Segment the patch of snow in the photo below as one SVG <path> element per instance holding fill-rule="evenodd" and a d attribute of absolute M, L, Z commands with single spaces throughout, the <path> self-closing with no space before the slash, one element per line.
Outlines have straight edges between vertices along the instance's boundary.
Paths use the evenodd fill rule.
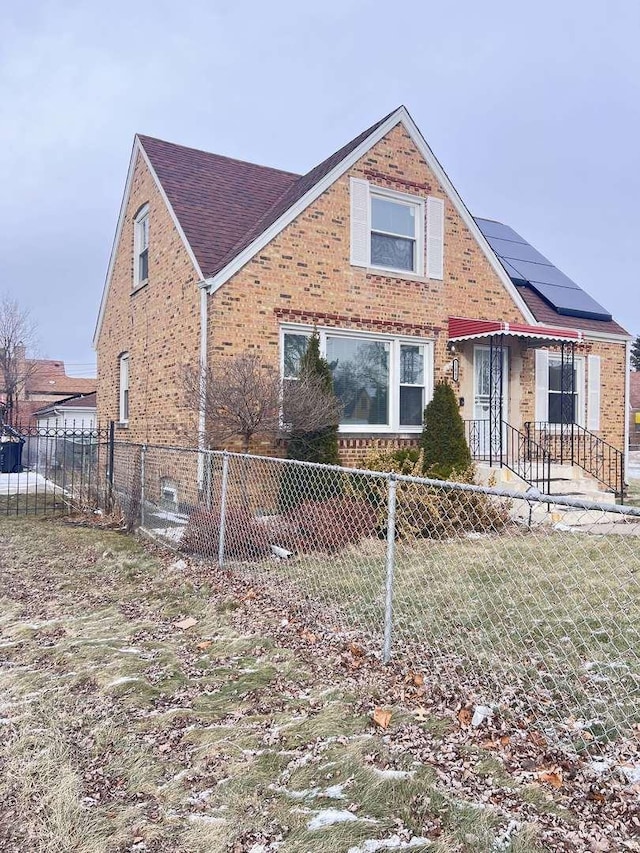
<path fill-rule="evenodd" d="M 589 762 L 588 766 L 592 771 L 595 775 L 599 776 L 604 774 L 610 769 L 611 765 L 610 761 L 604 760 L 600 761 L 594 760 Z"/>
<path fill-rule="evenodd" d="M 20 473 L 0 474 L 0 494 L 6 495 L 23 494 L 28 494 L 40 491 L 44 494 L 49 493 L 67 494 L 64 490 L 55 483 L 32 471 L 24 471 Z"/>
<path fill-rule="evenodd" d="M 125 676 L 118 678 L 108 684 L 106 688 L 110 688 L 121 684 L 133 682 L 141 681 L 142 679 L 138 677 Z"/>
<path fill-rule="evenodd" d="M 214 824 L 226 823 L 224 818 L 207 815 L 196 813 L 189 815 L 188 820 L 192 822 L 198 822 Z"/>
<path fill-rule="evenodd" d="M 479 705 L 474 709 L 474 713 L 471 722 L 472 726 L 477 727 L 481 725 L 485 720 L 490 719 L 493 715 L 493 711 L 491 707 L 484 705 Z"/>
<path fill-rule="evenodd" d="M 495 839 L 491 849 L 497 853 L 510 849 L 514 837 L 521 827 L 521 823 L 516 820 L 510 820 L 508 825 L 504 832 L 499 837 Z"/>
<path fill-rule="evenodd" d="M 191 795 L 188 800 L 189 804 L 193 805 L 205 802 L 208 800 L 213 792 L 213 789 L 206 789 L 202 791 L 198 792 Z"/>
<path fill-rule="evenodd" d="M 411 778 L 415 775 L 415 771 L 405 771 L 389 769 L 386 770 L 382 770 L 378 768 L 373 768 L 373 772 L 380 778 L 386 780 L 403 779 L 407 779 Z"/>
<path fill-rule="evenodd" d="M 398 850 L 409 849 L 413 847 L 425 846 L 431 843 L 429 839 L 421 837 L 413 837 L 408 840 L 401 839 L 399 835 L 395 834 L 386 839 L 373 839 L 364 841 L 360 846 L 355 846 L 348 849 L 348 853 L 376 853 L 381 850 Z"/>
<path fill-rule="evenodd" d="M 323 793 L 323 795 L 329 798 L 334 799 L 346 799 L 346 795 L 344 793 L 344 788 L 347 786 L 348 782 L 346 782 L 341 784 L 337 784 L 326 788 Z"/>
<path fill-rule="evenodd" d="M 166 539 L 177 543 L 181 542 L 184 532 L 185 527 L 177 527 L 157 528 L 149 528 L 149 532 L 151 535 L 161 539 Z"/>
<path fill-rule="evenodd" d="M 315 816 L 309 822 L 307 826 L 308 830 L 313 831 L 320 829 L 339 823 L 356 821 L 359 819 L 351 812 L 346 810 L 326 809 L 317 812 Z"/>
<path fill-rule="evenodd" d="M 640 783 L 640 764 L 625 764 L 618 767 L 631 785 Z"/>
<path fill-rule="evenodd" d="M 186 570 L 188 566 L 187 562 L 183 559 L 178 559 L 168 567 L 168 571 L 176 571 L 181 572 Z"/>
<path fill-rule="evenodd" d="M 133 654 L 137 655 L 141 654 L 141 650 L 137 648 L 133 647 L 123 647 L 116 650 L 119 652 L 125 654 Z"/>

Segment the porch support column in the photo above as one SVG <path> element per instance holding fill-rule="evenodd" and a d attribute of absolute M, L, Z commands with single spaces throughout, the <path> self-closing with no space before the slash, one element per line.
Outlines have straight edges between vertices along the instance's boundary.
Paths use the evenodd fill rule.
<path fill-rule="evenodd" d="M 503 374 L 504 334 L 490 336 L 489 385 L 489 456 L 490 466 L 494 466 L 494 462 L 501 465 L 503 453 L 503 387 L 504 379 Z"/>
<path fill-rule="evenodd" d="M 561 383 L 560 418 L 561 439 L 560 444 L 560 457 L 561 465 L 569 456 L 573 463 L 573 437 L 574 433 L 573 426 L 575 418 L 575 342 L 561 342 L 561 366 L 560 379 Z"/>

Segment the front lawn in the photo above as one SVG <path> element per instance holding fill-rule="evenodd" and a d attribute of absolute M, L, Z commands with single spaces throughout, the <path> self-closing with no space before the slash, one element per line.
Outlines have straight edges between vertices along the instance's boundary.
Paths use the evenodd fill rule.
<path fill-rule="evenodd" d="M 364 853 L 377 849 L 407 849 L 440 853 L 540 853 L 547 850 L 584 850 L 607 839 L 612 851 L 629 842 L 632 794 L 615 767 L 597 771 L 578 758 L 571 765 L 534 728 L 497 716 L 476 728 L 468 721 L 473 708 L 441 695 L 427 670 L 404 666 L 385 668 L 367 654 L 367 636 L 303 620 L 285 585 L 262 588 L 238 575 L 162 553 L 115 532 L 41 520 L 0 518 L 0 848 L 5 853 L 103 853 L 211 853 L 217 851 L 264 853 Z M 423 592 L 409 576 L 408 562 L 405 582 L 418 601 Z M 292 578 L 293 564 L 275 563 L 282 575 Z M 360 589 L 341 581 L 340 595 L 353 595 Z"/>

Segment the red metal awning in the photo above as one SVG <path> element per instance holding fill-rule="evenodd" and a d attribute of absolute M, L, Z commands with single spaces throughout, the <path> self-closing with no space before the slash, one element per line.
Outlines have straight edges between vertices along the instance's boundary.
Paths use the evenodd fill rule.
<path fill-rule="evenodd" d="M 521 324 L 508 322 L 449 317 L 449 340 L 454 341 L 472 340 L 498 334 L 513 337 L 530 338 L 561 342 L 566 341 L 579 342 L 583 340 L 582 332 L 575 329 L 558 328 L 549 326 Z"/>

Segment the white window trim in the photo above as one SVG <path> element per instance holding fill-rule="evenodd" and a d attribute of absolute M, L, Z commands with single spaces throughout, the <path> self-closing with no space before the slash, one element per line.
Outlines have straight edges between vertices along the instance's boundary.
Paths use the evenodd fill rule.
<path fill-rule="evenodd" d="M 393 273 L 400 277 L 407 275 L 413 276 L 424 277 L 425 241 L 425 200 L 418 196 L 395 191 L 369 184 L 369 267 L 373 270 L 382 270 Z M 374 196 L 380 197 L 415 207 L 416 211 L 415 218 L 415 256 L 416 268 L 411 270 L 393 268 L 374 264 L 371 259 L 371 236 L 374 230 L 372 223 L 372 200 Z"/>
<path fill-rule="evenodd" d="M 130 362 L 129 353 L 125 352 L 120 355 L 119 360 L 119 423 L 124 424 L 128 424 L 130 411 L 127 411 L 125 416 L 125 390 L 127 393 L 128 409 L 130 409 L 130 370 L 129 372 Z"/>
<path fill-rule="evenodd" d="M 424 347 L 424 406 L 432 399 L 434 383 L 434 339 L 362 331 L 345 327 L 316 327 L 320 340 L 320 354 L 326 358 L 326 346 L 327 336 L 387 341 L 391 343 L 390 352 L 389 390 L 390 408 L 390 425 L 361 425 L 339 424 L 339 432 L 349 434 L 419 434 L 422 430 L 422 425 L 408 426 L 400 426 L 399 421 L 400 397 L 400 344 L 420 345 Z M 284 337 L 286 333 L 301 334 L 312 334 L 314 329 L 313 325 L 288 323 L 280 326 L 279 350 L 280 366 L 280 375 L 284 378 Z"/>
<path fill-rule="evenodd" d="M 149 233 L 149 205 L 145 204 L 138 212 L 134 220 L 134 264 L 133 289 L 135 290 L 143 286 L 148 283 L 148 277 L 142 280 L 140 278 L 140 255 L 142 250 L 141 243 L 142 224 L 146 219 L 147 223 L 147 233 Z M 147 253 L 149 249 L 149 239 L 147 239 Z M 147 265 L 148 263 L 148 254 L 147 256 Z"/>
<path fill-rule="evenodd" d="M 585 361 L 584 356 L 576 355 L 575 358 L 577 394 L 577 416 L 576 423 L 582 427 L 586 427 L 586 405 L 585 382 Z M 552 351 L 548 351 L 548 363 L 547 372 L 552 363 L 559 364 L 561 361 L 561 354 Z M 558 423 L 553 423 L 547 418 L 548 427 L 550 432 L 560 432 L 563 426 Z M 561 393 L 552 391 L 548 387 L 547 392 L 547 396 L 553 393 Z"/>

